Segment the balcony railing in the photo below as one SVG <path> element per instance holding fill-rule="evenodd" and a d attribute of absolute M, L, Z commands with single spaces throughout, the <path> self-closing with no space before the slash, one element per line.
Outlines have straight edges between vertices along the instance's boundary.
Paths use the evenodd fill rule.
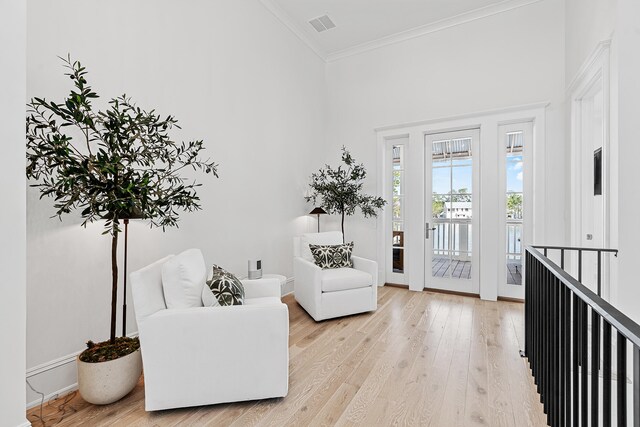
<path fill-rule="evenodd" d="M 433 233 L 433 254 L 444 256 L 448 258 L 465 260 L 470 258 L 472 253 L 472 220 L 467 218 L 440 218 L 432 220 L 434 229 Z"/>
<path fill-rule="evenodd" d="M 535 248 L 528 247 L 525 254 L 526 268 L 525 312 L 525 346 L 524 355 L 528 358 L 547 418 L 548 424 L 552 426 L 610 426 L 614 423 L 619 426 L 640 426 L 640 326 L 570 275 Z M 555 250 L 588 249 L 592 248 L 571 248 L 553 247 Z M 600 254 L 617 251 L 602 248 Z M 552 247 L 545 247 L 540 250 L 547 253 Z M 628 361 L 629 351 L 632 355 L 630 368 Z"/>

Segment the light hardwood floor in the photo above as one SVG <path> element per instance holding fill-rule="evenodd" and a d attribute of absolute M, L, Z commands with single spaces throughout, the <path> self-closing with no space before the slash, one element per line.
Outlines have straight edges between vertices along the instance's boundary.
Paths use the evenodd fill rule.
<path fill-rule="evenodd" d="M 144 389 L 142 380 L 131 394 L 115 404 L 104 406 L 88 405 L 74 393 L 45 405 L 43 417 L 47 426 L 184 426 L 328 426 L 337 425 L 388 426 L 392 425 L 441 426 L 542 426 L 547 424 L 525 360 L 519 357 L 518 351 L 523 345 L 523 304 L 507 302 L 486 302 L 475 298 L 427 292 L 416 292 L 390 287 L 379 288 L 378 312 L 315 323 L 290 296 L 284 298 L 290 309 L 290 386 L 288 396 L 284 398 L 147 413 L 144 409 Z M 34 426 L 41 426 L 38 407 L 27 414 Z"/>

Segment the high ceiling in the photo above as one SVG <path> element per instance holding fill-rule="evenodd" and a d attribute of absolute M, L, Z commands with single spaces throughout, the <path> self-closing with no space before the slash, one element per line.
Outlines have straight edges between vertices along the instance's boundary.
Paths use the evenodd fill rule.
<path fill-rule="evenodd" d="M 473 15 L 487 15 L 535 1 L 529 0 L 262 0 L 273 12 L 322 56 L 327 57 L 338 55 L 347 51 L 371 46 L 384 40 L 388 41 L 394 37 L 402 37 L 401 33 L 405 33 L 440 24 L 457 19 L 464 21 Z M 336 24 L 336 28 L 319 33 L 310 25 L 308 21 L 326 14 Z"/>

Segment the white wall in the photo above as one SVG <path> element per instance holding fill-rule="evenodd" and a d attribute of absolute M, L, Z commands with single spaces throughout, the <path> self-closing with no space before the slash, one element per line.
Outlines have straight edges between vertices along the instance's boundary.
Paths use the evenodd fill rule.
<path fill-rule="evenodd" d="M 25 342 L 26 324 L 26 214 L 24 166 L 24 138 L 26 42 L 26 4 L 20 0 L 0 0 L 0 44 L 2 52 L 0 56 L 0 76 L 2 80 L 0 87 L 0 140 L 2 144 L 2 154 L 0 158 L 0 174 L 3 184 L 0 188 L 0 198 L 2 205 L 0 212 L 0 223 L 3 227 L 0 249 L 0 295 L 0 340 L 3 349 L 0 358 L 0 426 L 15 426 L 27 424 L 25 416 L 25 360 L 26 346 Z"/>
<path fill-rule="evenodd" d="M 208 262 L 221 265 L 238 274 L 245 274 L 249 257 L 262 258 L 264 271 L 292 275 L 292 236 L 314 226 L 302 198 L 311 164 L 310 148 L 324 143 L 325 97 L 324 63 L 256 0 L 195 1 L 183 2 L 163 0 L 126 1 L 70 0 L 63 2 L 35 0 L 28 2 L 28 95 L 60 99 L 70 87 L 56 56 L 70 54 L 88 67 L 90 83 L 102 97 L 98 105 L 104 106 L 106 99 L 126 92 L 143 107 L 176 115 L 183 129 L 175 134 L 181 139 L 205 139 L 206 153 L 220 163 L 220 180 L 198 175 L 203 211 L 181 215 L 180 228 L 162 232 L 137 222 L 130 227 L 129 265 L 131 272 L 169 253 L 176 253 L 190 247 L 201 247 Z M 77 216 L 65 217 L 62 223 L 53 218 L 52 199 L 38 200 L 38 193 L 31 188 L 28 194 L 28 302 L 27 367 L 32 368 L 53 361 L 82 349 L 86 339 L 100 340 L 108 338 L 110 293 L 110 238 L 100 235 L 101 226 L 97 223 L 83 229 Z M 69 363 L 32 377 L 32 384 L 47 394 L 75 383 L 75 364 Z M 128 332 L 136 331 L 132 308 L 129 304 Z M 38 396 L 29 394 L 30 403 Z"/>
<path fill-rule="evenodd" d="M 637 303 L 640 293 L 638 285 L 636 264 L 640 254 L 640 231 L 637 226 L 637 211 L 640 207 L 637 196 L 637 184 L 640 180 L 637 160 L 640 156 L 640 147 L 637 143 L 639 132 L 637 124 L 640 113 L 640 84 L 637 77 L 640 72 L 640 25 L 637 19 L 640 14 L 640 3 L 634 0 L 566 0 L 566 74 L 567 82 L 574 80 L 579 70 L 595 49 L 600 41 L 611 40 L 610 83 L 611 97 L 610 130 L 611 191 L 612 217 L 610 246 L 620 250 L 619 256 L 612 259 L 611 284 L 611 302 L 636 321 L 640 321 L 640 308 Z"/>
<path fill-rule="evenodd" d="M 638 125 L 640 114 L 640 40 L 640 3 L 636 0 L 618 0 L 616 28 L 616 36 L 618 44 L 617 61 L 618 69 L 617 73 L 618 97 L 616 105 L 617 110 L 618 146 L 619 151 L 617 168 L 619 185 L 618 222 L 618 247 L 620 251 L 618 261 L 617 295 L 613 302 L 626 314 L 633 318 L 636 322 L 640 322 L 640 290 L 637 265 L 640 258 L 640 230 L 637 213 L 640 208 L 640 200 L 638 196 L 638 184 L 640 180 L 640 169 L 638 165 L 640 157 L 640 129 Z"/>
<path fill-rule="evenodd" d="M 537 160 L 545 165 L 537 190 L 543 188 L 546 216 L 535 220 L 540 226 L 534 243 L 564 244 L 565 212 L 564 176 L 565 146 L 563 131 L 564 87 L 564 4 L 562 0 L 545 0 L 530 5 L 357 55 L 329 63 L 327 69 L 329 95 L 327 144 L 319 150 L 315 165 L 320 166 L 325 162 L 336 162 L 340 146 L 347 145 L 357 159 L 365 163 L 371 175 L 366 190 L 375 193 L 378 170 L 375 127 L 440 118 L 546 101 L 550 102 L 546 118 L 546 157 Z M 369 257 L 376 257 L 376 221 L 355 217 L 346 223 L 346 238 L 356 242 L 355 251 Z"/>
<path fill-rule="evenodd" d="M 613 34 L 616 23 L 617 0 L 565 0 L 566 6 L 565 18 L 566 40 L 566 54 L 565 69 L 567 85 L 571 82 L 584 62 L 591 54 L 600 41 L 610 39 Z"/>

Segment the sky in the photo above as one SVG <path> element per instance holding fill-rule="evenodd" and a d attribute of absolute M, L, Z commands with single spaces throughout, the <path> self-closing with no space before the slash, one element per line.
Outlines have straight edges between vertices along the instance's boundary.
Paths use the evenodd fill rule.
<path fill-rule="evenodd" d="M 507 191 L 512 192 L 522 192 L 523 188 L 522 155 L 508 156 L 506 165 L 507 171 Z M 472 182 L 472 168 L 470 160 L 463 160 L 459 161 L 454 161 L 454 164 L 464 165 L 453 168 L 453 189 L 458 190 L 462 188 L 467 188 L 469 192 L 473 193 Z M 445 194 L 449 193 L 450 187 L 450 169 L 446 167 L 441 168 L 433 167 L 433 193 L 441 194 Z M 434 167 L 438 164 L 434 162 Z"/>

